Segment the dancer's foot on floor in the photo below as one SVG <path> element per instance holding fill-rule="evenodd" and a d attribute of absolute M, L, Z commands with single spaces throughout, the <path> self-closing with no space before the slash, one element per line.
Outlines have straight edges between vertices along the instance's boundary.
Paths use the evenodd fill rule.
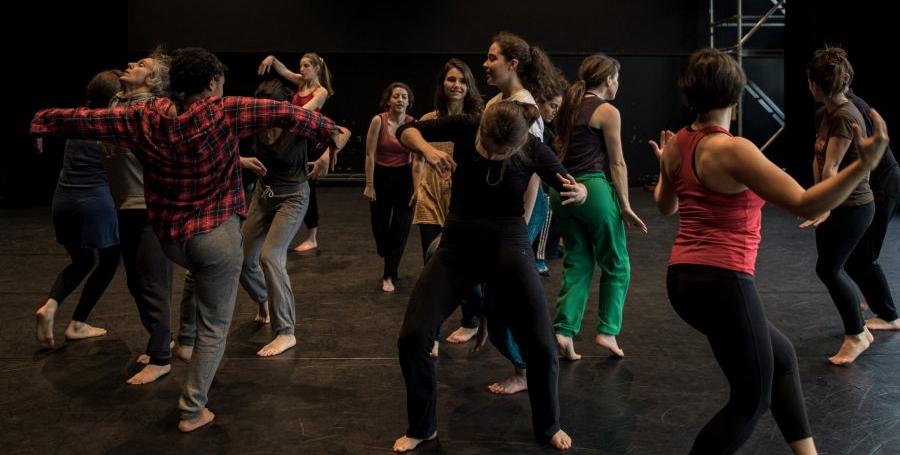
<path fill-rule="evenodd" d="M 460 327 L 457 329 L 446 338 L 446 341 L 453 344 L 461 344 L 467 342 L 475 336 L 478 330 L 478 327 L 472 328 Z"/>
<path fill-rule="evenodd" d="M 572 338 L 560 334 L 556 334 L 557 341 L 558 345 L 558 351 L 560 358 L 573 361 L 581 359 L 581 355 L 576 353 L 574 347 L 574 342 Z"/>
<path fill-rule="evenodd" d="M 889 322 L 877 317 L 866 320 L 865 326 L 870 330 L 900 330 L 900 318 L 894 319 L 893 321 Z"/>
<path fill-rule="evenodd" d="M 264 302 L 259 304 L 258 312 L 253 321 L 260 324 L 268 324 L 271 322 L 268 305 L 268 302 Z"/>
<path fill-rule="evenodd" d="M 386 293 L 391 293 L 395 292 L 395 287 L 393 281 L 389 278 L 385 279 L 383 279 L 382 290 Z"/>
<path fill-rule="evenodd" d="M 269 357 L 278 355 L 295 346 L 296 344 L 296 337 L 292 334 L 286 334 L 282 335 L 277 335 L 272 341 L 257 352 L 257 355 L 263 357 Z"/>
<path fill-rule="evenodd" d="M 429 352 L 429 357 L 433 359 L 437 359 L 439 355 L 439 342 L 435 341 L 433 345 L 433 347 L 430 353 Z"/>
<path fill-rule="evenodd" d="M 404 435 L 403 437 L 397 439 L 394 444 L 393 449 L 394 453 L 402 453 L 413 450 L 422 443 L 426 441 L 434 440 L 437 436 L 437 432 L 432 434 L 432 435 L 425 439 L 418 439 L 409 437 Z"/>
<path fill-rule="evenodd" d="M 600 346 L 609 349 L 612 353 L 614 355 L 621 358 L 625 356 L 624 351 L 618 346 L 617 341 L 615 336 L 608 335 L 602 334 L 598 334 L 595 338 L 595 343 Z"/>
<path fill-rule="evenodd" d="M 48 299 L 48 301 L 36 311 L 36 338 L 43 348 L 51 348 L 54 346 L 53 327 L 55 314 L 59 304 L 53 299 Z"/>
<path fill-rule="evenodd" d="M 175 351 L 175 357 L 186 363 L 190 363 L 192 358 L 193 349 L 193 345 L 179 345 Z"/>
<path fill-rule="evenodd" d="M 310 253 L 317 249 L 317 240 L 308 238 L 294 248 L 293 251 L 299 253 Z"/>
<path fill-rule="evenodd" d="M 554 434 L 555 435 L 551 438 L 550 445 L 551 445 L 558 450 L 564 451 L 569 450 L 572 446 L 572 440 L 570 436 L 561 429 Z"/>
<path fill-rule="evenodd" d="M 102 328 L 94 327 L 86 323 L 72 320 L 64 332 L 64 334 L 67 340 L 77 340 L 103 336 L 107 334 L 107 330 Z"/>
<path fill-rule="evenodd" d="M 527 381 L 526 370 L 517 368 L 514 374 L 508 378 L 488 386 L 489 391 L 496 394 L 514 394 L 528 389 Z"/>
<path fill-rule="evenodd" d="M 869 348 L 874 338 L 868 330 L 864 328 L 863 332 L 857 335 L 845 335 L 842 345 L 838 353 L 828 359 L 831 363 L 837 365 L 847 365 L 853 363 L 859 355 Z"/>
<path fill-rule="evenodd" d="M 171 365 L 156 365 L 148 364 L 139 372 L 126 381 L 128 384 L 135 385 L 139 385 L 151 383 L 171 372 Z"/>
<path fill-rule="evenodd" d="M 181 420 L 178 425 L 178 429 L 180 432 L 187 433 L 194 431 L 210 423 L 214 420 L 215 416 L 208 408 L 204 408 L 200 416 L 194 419 L 188 420 Z"/>

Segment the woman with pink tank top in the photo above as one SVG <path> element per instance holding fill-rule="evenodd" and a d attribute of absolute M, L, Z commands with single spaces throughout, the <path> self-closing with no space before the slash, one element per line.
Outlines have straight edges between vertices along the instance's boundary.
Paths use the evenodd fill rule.
<path fill-rule="evenodd" d="M 878 163 L 888 143 L 885 123 L 875 111 L 870 111 L 876 128 L 872 136 L 861 140 L 858 127 L 854 127 L 860 158 L 829 179 L 806 190 L 768 159 L 749 140 L 728 133 L 733 108 L 741 96 L 747 78 L 735 59 L 716 49 L 700 49 L 691 55 L 678 82 L 690 107 L 698 114 L 695 121 L 675 134 L 663 131 L 659 144 L 650 141 L 660 161 L 660 178 L 653 194 L 660 212 L 669 215 L 679 212 L 679 226 L 669 262 L 667 285 L 671 304 L 680 317 L 707 337 L 716 359 L 731 386 L 729 401 L 703 428 L 695 440 L 690 454 L 732 454 L 748 439 L 761 415 L 770 408 L 786 441 L 795 454 L 816 454 L 806 413 L 795 354 L 791 342 L 767 320 L 755 287 L 754 274 L 760 235 L 761 208 L 766 200 L 795 215 L 812 218 L 839 205 Z"/>
<path fill-rule="evenodd" d="M 292 100 L 292 104 L 317 112 L 321 110 L 328 98 L 334 95 L 334 91 L 332 87 L 332 76 L 323 58 L 312 51 L 303 55 L 300 61 L 299 73 L 294 73 L 272 55 L 267 56 L 260 65 L 258 73 L 264 75 L 274 68 L 277 73 L 297 85 L 297 89 Z M 292 250 L 301 253 L 307 253 L 318 249 L 317 237 L 319 221 L 319 213 L 317 201 L 316 186 L 317 176 L 326 175 L 333 164 L 329 153 L 322 153 L 313 163 L 313 168 L 309 174 L 310 198 L 308 209 L 305 216 L 304 221 L 308 231 L 306 239 Z M 315 150 L 310 150 L 312 159 L 316 156 Z"/>
<path fill-rule="evenodd" d="M 370 202 L 371 225 L 378 253 L 384 260 L 382 287 L 383 292 L 394 292 L 397 279 L 399 266 L 405 247 L 412 220 L 413 193 L 411 152 L 401 145 L 394 134 L 398 127 L 415 120 L 405 112 L 413 105 L 413 93 L 409 86 L 401 82 L 396 82 L 389 85 L 383 92 L 380 105 L 384 111 L 373 117 L 367 133 L 365 170 L 366 180 L 364 195 Z"/>

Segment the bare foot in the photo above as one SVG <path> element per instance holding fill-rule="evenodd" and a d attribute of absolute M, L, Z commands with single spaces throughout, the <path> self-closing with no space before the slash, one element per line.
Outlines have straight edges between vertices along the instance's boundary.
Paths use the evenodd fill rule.
<path fill-rule="evenodd" d="M 263 357 L 269 357 L 278 355 L 295 346 L 296 344 L 296 337 L 292 334 L 287 334 L 283 335 L 277 335 L 272 341 L 257 352 L 257 355 Z"/>
<path fill-rule="evenodd" d="M 271 321 L 268 309 L 268 302 L 264 302 L 259 304 L 259 309 L 257 314 L 254 319 L 254 322 L 261 324 L 269 324 Z"/>
<path fill-rule="evenodd" d="M 616 356 L 621 358 L 625 356 L 623 351 L 618 345 L 615 336 L 608 335 L 602 334 L 598 334 L 595 338 L 595 343 L 600 346 L 608 349 Z"/>
<path fill-rule="evenodd" d="M 35 314 L 36 318 L 36 338 L 43 347 L 50 348 L 54 347 L 53 328 L 55 313 L 58 307 L 58 302 L 53 299 L 48 299 L 46 303 L 37 310 Z"/>
<path fill-rule="evenodd" d="M 861 299 L 863 300 L 860 300 L 860 310 L 863 311 L 868 311 L 871 309 L 870 308 L 866 300 L 865 299 Z"/>
<path fill-rule="evenodd" d="M 429 357 L 433 359 L 437 359 L 439 355 L 439 342 L 435 341 L 432 349 L 430 353 L 429 352 Z"/>
<path fill-rule="evenodd" d="M 389 278 L 387 279 L 383 279 L 383 283 L 382 288 L 383 292 L 390 293 L 396 292 L 395 291 L 395 287 L 391 279 Z"/>
<path fill-rule="evenodd" d="M 554 434 L 554 435 L 551 439 L 550 444 L 555 448 L 562 451 L 569 450 L 572 446 L 572 440 L 570 436 L 561 429 Z"/>
<path fill-rule="evenodd" d="M 83 322 L 78 322 L 73 320 L 70 323 L 64 333 L 67 340 L 76 340 L 102 336 L 106 335 L 107 333 L 106 329 L 95 327 Z"/>
<path fill-rule="evenodd" d="M 877 317 L 866 320 L 865 324 L 867 329 L 874 330 L 900 330 L 900 318 L 894 320 L 890 322 L 888 322 L 880 318 Z"/>
<path fill-rule="evenodd" d="M 857 335 L 849 336 L 845 335 L 842 345 L 838 353 L 828 359 L 831 363 L 837 365 L 847 365 L 855 361 L 858 356 L 870 347 L 873 338 L 866 328 L 864 331 Z"/>
<path fill-rule="evenodd" d="M 492 384 L 488 386 L 489 391 L 496 394 L 514 394 L 528 389 L 527 383 L 526 370 L 522 369 L 516 368 L 514 375 L 502 381 Z"/>
<path fill-rule="evenodd" d="M 558 351 L 560 358 L 573 361 L 581 359 L 581 355 L 577 354 L 574 349 L 574 343 L 572 338 L 560 334 L 556 334 L 558 345 Z"/>
<path fill-rule="evenodd" d="M 208 408 L 204 408 L 201 415 L 194 419 L 190 420 L 181 420 L 178 425 L 178 430 L 181 432 L 186 433 L 194 431 L 210 423 L 214 420 L 215 416 Z"/>
<path fill-rule="evenodd" d="M 314 251 L 317 247 L 317 243 L 316 239 L 308 238 L 292 250 L 295 252 L 302 253 L 306 253 Z"/>
<path fill-rule="evenodd" d="M 411 438 L 405 435 L 402 437 L 397 439 L 394 444 L 393 449 L 394 453 L 401 453 L 413 450 L 422 442 L 434 440 L 437 436 L 437 432 L 432 434 L 432 435 L 425 439 L 419 439 Z"/>
<path fill-rule="evenodd" d="M 446 338 L 447 342 L 455 344 L 459 344 L 468 342 L 478 331 L 477 327 L 475 328 L 470 328 L 460 327 L 457 329 Z"/>
<path fill-rule="evenodd" d="M 142 354 L 137 357 L 136 362 L 136 363 L 144 365 L 148 365 L 150 362 L 150 356 L 146 354 Z"/>
<path fill-rule="evenodd" d="M 138 385 L 151 383 L 157 380 L 171 371 L 171 365 L 148 365 L 142 369 L 142 370 L 126 381 L 129 384 L 134 385 Z"/>
<path fill-rule="evenodd" d="M 179 359 L 186 363 L 190 363 L 191 361 L 193 350 L 193 346 L 183 345 L 179 345 L 175 352 L 175 356 Z"/>

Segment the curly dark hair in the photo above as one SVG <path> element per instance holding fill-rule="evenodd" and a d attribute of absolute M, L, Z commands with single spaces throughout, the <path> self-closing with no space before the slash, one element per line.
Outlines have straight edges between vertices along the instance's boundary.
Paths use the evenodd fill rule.
<path fill-rule="evenodd" d="M 447 115 L 448 109 L 447 97 L 444 91 L 444 80 L 451 69 L 458 69 L 463 75 L 467 88 L 466 95 L 463 104 L 463 113 L 468 114 L 478 114 L 482 112 L 484 108 L 484 103 L 482 99 L 472 72 L 468 65 L 459 59 L 453 58 L 447 61 L 437 79 L 434 100 L 435 108 L 439 116 Z"/>
<path fill-rule="evenodd" d="M 189 47 L 175 50 L 172 54 L 171 65 L 169 73 L 170 79 L 170 87 L 173 94 L 182 98 L 202 92 L 207 88 L 210 82 L 226 74 L 227 68 L 214 54 L 205 49 L 197 47 Z"/>

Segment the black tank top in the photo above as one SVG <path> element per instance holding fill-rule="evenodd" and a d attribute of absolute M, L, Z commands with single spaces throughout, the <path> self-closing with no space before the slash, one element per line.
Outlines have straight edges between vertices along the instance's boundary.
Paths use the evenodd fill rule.
<path fill-rule="evenodd" d="M 562 165 L 573 175 L 585 172 L 607 172 L 607 151 L 604 134 L 602 130 L 590 127 L 590 119 L 595 109 L 608 102 L 592 94 L 588 94 L 583 99 L 576 113 L 572 132 L 567 150 Z"/>

